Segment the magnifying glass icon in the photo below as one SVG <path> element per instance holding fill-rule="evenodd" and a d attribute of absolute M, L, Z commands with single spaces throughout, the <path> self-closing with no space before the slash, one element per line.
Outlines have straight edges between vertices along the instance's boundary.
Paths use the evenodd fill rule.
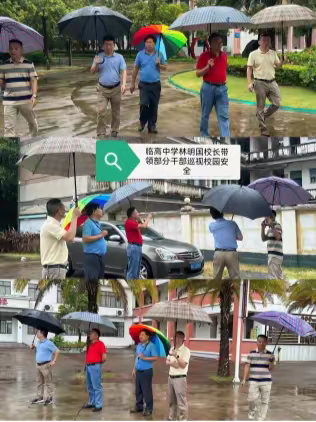
<path fill-rule="evenodd" d="M 118 158 L 117 154 L 113 153 L 114 152 L 110 152 L 106 154 L 104 160 L 106 164 L 110 166 L 114 166 L 118 168 L 121 172 L 122 170 L 122 169 L 118 164 Z M 112 156 L 114 160 L 109 161 L 110 156 L 111 158 Z"/>

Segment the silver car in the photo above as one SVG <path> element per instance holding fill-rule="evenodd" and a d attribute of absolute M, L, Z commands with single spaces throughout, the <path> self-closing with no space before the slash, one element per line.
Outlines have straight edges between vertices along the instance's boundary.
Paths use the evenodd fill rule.
<path fill-rule="evenodd" d="M 181 242 L 175 240 L 167 239 L 149 227 L 141 230 L 143 238 L 142 258 L 140 279 L 185 278 L 201 274 L 204 268 L 204 258 L 200 250 L 194 246 L 187 243 Z M 105 239 L 107 243 L 107 250 L 105 258 L 105 276 L 125 278 L 127 267 L 127 240 L 124 227 L 124 222 L 113 221 L 108 223 L 101 221 L 102 230 L 106 230 L 108 233 Z M 68 276 L 70 276 L 76 271 L 83 272 L 83 261 L 82 226 L 77 231 L 76 237 L 73 242 L 68 244 L 69 254 L 69 265 Z"/>

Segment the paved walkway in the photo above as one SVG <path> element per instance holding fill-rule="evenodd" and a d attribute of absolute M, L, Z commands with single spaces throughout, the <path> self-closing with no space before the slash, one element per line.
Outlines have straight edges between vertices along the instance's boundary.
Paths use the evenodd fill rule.
<path fill-rule="evenodd" d="M 74 383 L 73 376 L 83 370 L 83 355 L 62 354 L 54 370 L 54 378 L 56 386 L 56 402 L 53 406 L 33 405 L 28 404 L 35 394 L 35 377 L 34 352 L 26 348 L 0 348 L 0 378 L 1 420 L 73 420 L 87 399 L 87 395 L 84 383 Z M 210 374 L 216 372 L 217 361 L 192 357 L 189 370 L 188 385 L 189 416 L 191 420 L 247 420 L 247 388 L 230 384 L 222 385 L 216 384 L 209 379 Z M 316 420 L 315 400 L 316 396 L 316 364 L 306 362 L 304 363 L 282 363 L 275 368 L 270 408 L 267 420 Z M 112 350 L 108 350 L 108 359 L 103 369 L 111 372 L 112 376 L 103 383 L 103 411 L 97 414 L 83 409 L 79 414 L 76 420 L 137 420 L 137 416 L 129 414 L 129 410 L 134 404 L 134 383 L 131 376 L 134 354 L 132 350 Z M 167 370 L 163 359 L 156 364 L 154 380 L 154 407 L 153 420 L 167 420 Z"/>

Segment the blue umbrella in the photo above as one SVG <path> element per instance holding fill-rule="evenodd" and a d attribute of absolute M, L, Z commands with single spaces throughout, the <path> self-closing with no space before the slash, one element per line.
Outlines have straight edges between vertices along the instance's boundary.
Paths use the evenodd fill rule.
<path fill-rule="evenodd" d="M 43 36 L 33 29 L 10 18 L 6 17 L 0 17 L 0 52 L 8 52 L 9 44 L 10 39 L 16 39 L 20 40 L 23 44 L 23 49 L 25 53 L 43 50 L 44 44 L 43 40 Z"/>
<path fill-rule="evenodd" d="M 92 313 L 88 312 L 74 312 L 64 316 L 61 320 L 64 324 L 80 330 L 85 332 L 89 331 L 94 328 L 96 328 L 100 330 L 102 334 L 112 333 L 118 330 L 115 326 L 107 317 Z"/>

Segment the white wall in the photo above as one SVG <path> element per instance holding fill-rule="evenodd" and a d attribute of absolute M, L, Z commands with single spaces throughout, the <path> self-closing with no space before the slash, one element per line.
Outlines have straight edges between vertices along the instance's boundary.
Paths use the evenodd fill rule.
<path fill-rule="evenodd" d="M 309 169 L 313 168 L 316 169 L 316 160 L 312 160 L 308 161 L 293 161 L 293 163 L 288 164 L 284 172 L 286 178 L 290 178 L 290 175 L 291 171 L 297 171 L 301 170 L 302 172 L 302 185 L 304 189 L 316 189 L 316 181 L 315 183 L 311 183 L 310 178 L 310 174 Z"/>

